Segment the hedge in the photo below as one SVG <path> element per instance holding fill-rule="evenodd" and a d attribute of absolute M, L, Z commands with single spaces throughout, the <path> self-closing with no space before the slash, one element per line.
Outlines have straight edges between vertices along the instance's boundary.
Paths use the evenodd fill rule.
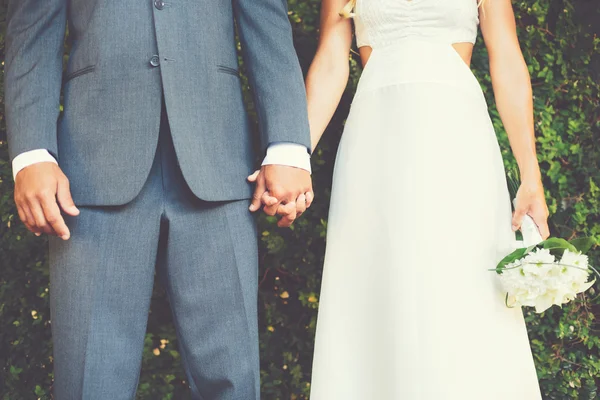
<path fill-rule="evenodd" d="M 551 229 L 554 235 L 569 238 L 586 234 L 600 240 L 600 99 L 600 28 L 600 8 L 597 0 L 540 0 L 514 2 L 520 39 L 533 81 L 537 142 L 551 216 Z M 271 217 L 259 217 L 261 241 L 260 297 L 261 367 L 263 399 L 308 399 L 314 334 L 324 251 L 329 192 L 336 149 L 360 71 L 357 54 L 350 56 L 352 75 L 346 93 L 324 139 L 313 159 L 316 203 L 290 230 L 278 229 Z M 18 220 L 12 197 L 13 186 L 7 151 L 4 121 L 0 112 L 0 293 L 0 399 L 49 399 L 52 382 L 52 369 L 46 240 L 29 234 Z M 556 307 L 540 315 L 525 310 L 532 347 L 545 399 L 596 399 L 600 384 L 600 326 L 594 318 L 600 314 L 600 301 L 594 299 L 598 285 L 588 293 L 561 309 Z M 138 399 L 189 399 L 164 291 L 156 286 L 150 312 Z M 289 15 L 294 27 L 296 48 L 305 72 L 315 51 L 318 33 L 319 0 L 289 0 Z M 480 37 L 473 59 L 473 67 L 491 106 L 493 99 L 485 50 Z M 495 107 L 490 107 L 507 168 L 515 167 L 506 136 Z M 5 25 L 6 0 L 0 0 L 0 22 Z M 593 265 L 600 266 L 600 251 L 596 249 L 590 254 Z M 0 56 L 3 60 L 4 38 L 0 35 Z M 252 105 L 248 95 L 248 105 L 252 114 Z"/>

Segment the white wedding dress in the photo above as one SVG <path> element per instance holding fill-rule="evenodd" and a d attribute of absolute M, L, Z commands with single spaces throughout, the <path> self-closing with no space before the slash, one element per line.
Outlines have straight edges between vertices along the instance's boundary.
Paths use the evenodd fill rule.
<path fill-rule="evenodd" d="M 496 274 L 488 270 L 513 249 L 515 237 L 511 229 L 511 209 L 502 158 L 481 88 L 473 74 L 452 46 L 453 42 L 475 42 L 478 22 L 477 0 L 358 0 L 355 22 L 358 44 L 372 46 L 373 52 L 360 80 L 336 159 L 328 228 L 327 245 L 316 337 L 310 400 L 540 400 L 541 396 L 522 311 L 506 307 Z"/>

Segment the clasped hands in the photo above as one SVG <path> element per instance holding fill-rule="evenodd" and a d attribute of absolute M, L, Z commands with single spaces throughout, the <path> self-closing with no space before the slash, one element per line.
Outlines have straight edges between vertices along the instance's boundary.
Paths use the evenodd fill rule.
<path fill-rule="evenodd" d="M 15 200 L 20 218 L 30 231 L 39 236 L 44 233 L 57 236 L 65 240 L 69 239 L 70 232 L 61 213 L 61 209 L 66 215 L 76 216 L 80 213 L 75 205 L 71 196 L 68 179 L 56 164 L 44 162 L 25 167 L 18 175 L 15 187 Z M 256 186 L 250 210 L 254 212 L 263 207 L 266 214 L 273 216 L 278 214 L 282 217 L 278 223 L 279 227 L 289 227 L 311 204 L 314 198 L 310 173 L 302 169 L 292 167 L 276 165 L 266 165 L 247 178 L 250 182 L 255 182 Z"/>
<path fill-rule="evenodd" d="M 248 177 L 248 181 L 255 183 L 255 188 L 251 204 L 249 208 L 251 212 L 256 212 L 262 208 L 266 214 L 272 216 L 278 215 L 282 217 L 277 224 L 280 227 L 289 227 L 303 213 L 310 207 L 314 198 L 310 173 L 308 171 L 298 168 L 280 165 L 265 165 L 260 170 L 256 171 Z"/>

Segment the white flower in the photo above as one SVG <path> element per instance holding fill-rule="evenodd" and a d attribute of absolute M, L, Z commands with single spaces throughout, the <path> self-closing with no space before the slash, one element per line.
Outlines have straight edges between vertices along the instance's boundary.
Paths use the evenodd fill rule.
<path fill-rule="evenodd" d="M 544 311 L 553 305 L 560 306 L 574 299 L 578 293 L 582 293 L 594 284 L 594 280 L 588 282 L 589 272 L 588 257 L 583 254 L 565 251 L 559 262 L 547 249 L 536 249 L 523 258 L 506 266 L 500 276 L 500 280 L 507 293 L 509 304 L 535 307 L 538 313 Z"/>
<path fill-rule="evenodd" d="M 535 276 L 542 276 L 546 275 L 553 269 L 553 265 L 556 260 L 554 256 L 550 252 L 548 249 L 536 249 L 524 257 L 521 261 L 525 264 L 524 266 L 525 272 Z"/>
<path fill-rule="evenodd" d="M 578 267 L 588 269 L 588 256 L 580 253 L 574 253 L 568 250 L 565 250 L 561 259 L 561 263 L 564 264 L 573 265 Z"/>
<path fill-rule="evenodd" d="M 523 258 L 523 262 L 544 263 L 552 263 L 555 261 L 555 257 L 552 255 L 548 249 L 536 249 L 530 252 Z"/>

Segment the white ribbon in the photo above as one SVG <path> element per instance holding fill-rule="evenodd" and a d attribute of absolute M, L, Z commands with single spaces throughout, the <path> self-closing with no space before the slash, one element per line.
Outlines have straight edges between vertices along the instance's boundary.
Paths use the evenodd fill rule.
<path fill-rule="evenodd" d="M 515 242 L 516 248 L 520 248 L 532 246 L 536 245 L 543 241 L 543 239 L 539 231 L 539 229 L 532 218 L 526 214 L 523 219 L 522 224 L 520 230 L 522 234 L 523 240 Z M 513 202 L 513 204 L 516 203 L 516 198 Z"/>

